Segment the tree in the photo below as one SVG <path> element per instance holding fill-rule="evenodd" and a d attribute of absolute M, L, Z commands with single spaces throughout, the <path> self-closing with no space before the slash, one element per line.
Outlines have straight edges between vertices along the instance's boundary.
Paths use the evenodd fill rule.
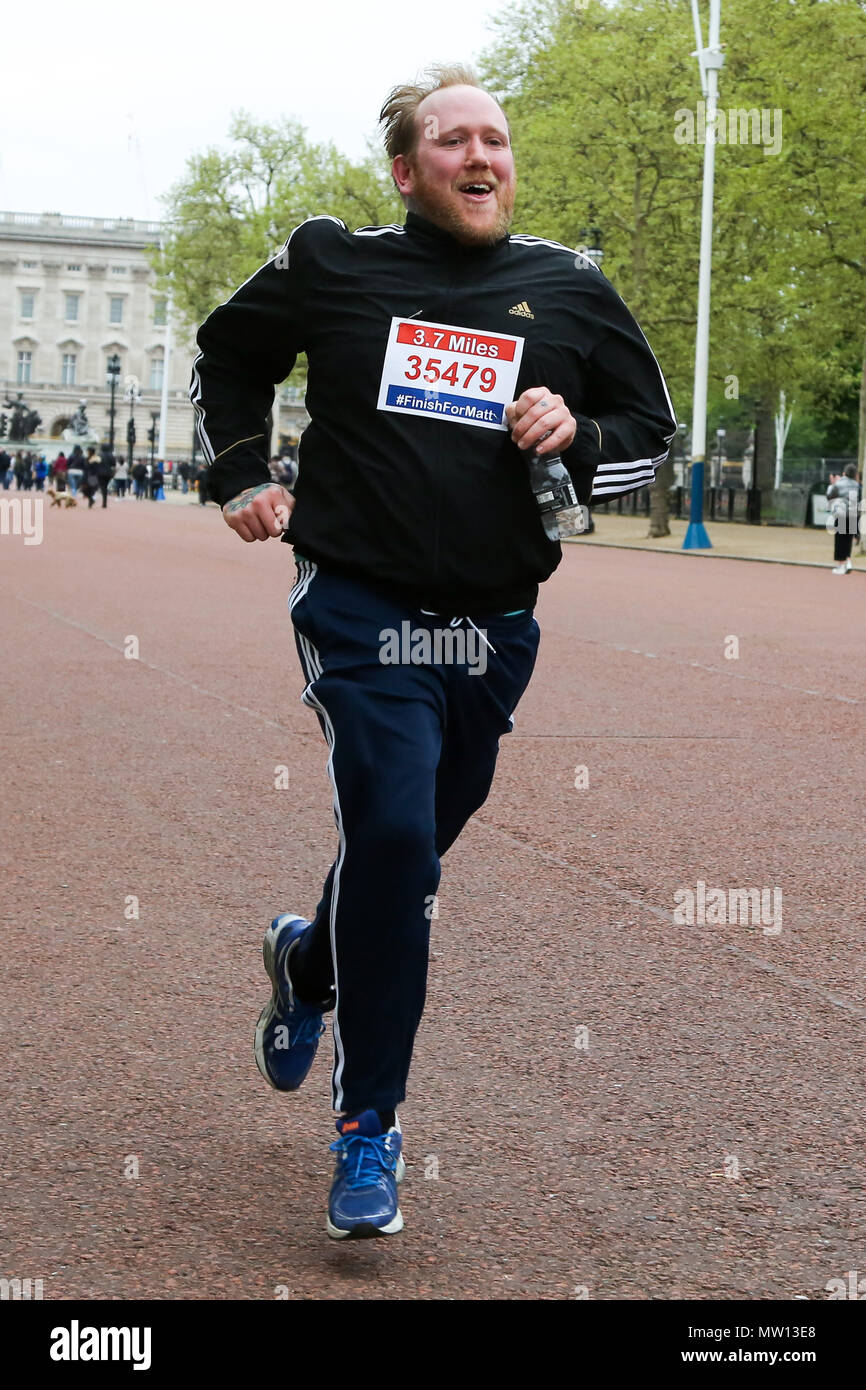
<path fill-rule="evenodd" d="M 694 183 L 694 162 L 673 139 L 673 112 L 694 85 L 688 52 L 693 40 L 689 10 L 660 0 L 606 7 L 594 0 L 580 8 L 550 0 L 510 9 L 497 23 L 501 36 L 484 61 L 484 76 L 503 101 L 512 127 L 518 170 L 517 224 L 521 229 L 578 246 L 593 224 L 603 229 L 604 269 L 637 318 L 661 358 L 675 397 L 689 387 L 694 340 L 694 296 L 683 300 L 683 282 L 697 275 L 697 239 L 700 190 Z M 678 247 L 685 261 L 680 277 L 658 274 Z"/>
<path fill-rule="evenodd" d="M 311 215 L 326 212 L 342 218 L 350 227 L 391 221 L 403 209 L 384 160 L 371 151 L 363 161 L 354 164 L 331 145 L 310 143 L 301 124 L 289 117 L 276 124 L 257 123 L 243 110 L 233 116 L 228 135 L 235 146 L 227 151 L 210 149 L 189 158 L 186 173 L 164 196 L 168 228 L 162 249 L 153 254 L 161 288 L 171 291 L 174 315 L 184 330 L 193 331 L 213 309 L 281 247 L 290 230 Z M 289 380 L 305 380 L 306 363 L 300 359 Z"/>
<path fill-rule="evenodd" d="M 727 102 L 779 116 L 779 152 L 768 156 L 759 145 L 747 143 L 728 148 L 719 164 L 724 195 L 715 252 L 724 259 L 724 277 L 714 276 L 714 323 L 722 315 L 730 367 L 753 400 L 756 419 L 756 465 L 758 485 L 772 488 L 775 452 L 773 417 L 780 389 L 832 420 L 854 385 L 866 305 L 861 266 L 859 286 L 853 281 L 866 203 L 855 170 L 863 164 L 857 153 L 866 137 L 866 106 L 863 99 L 866 41 L 862 10 L 855 0 L 835 0 L 819 5 L 796 0 L 784 5 L 732 0 L 727 5 L 730 56 L 722 75 Z M 836 239 L 838 254 L 834 257 L 830 243 Z"/>
<path fill-rule="evenodd" d="M 861 150 L 866 142 L 865 61 L 863 11 L 857 0 L 787 0 L 725 0 L 722 38 L 728 42 L 719 103 L 726 124 L 716 160 L 710 394 L 744 394 L 751 402 L 758 426 L 757 466 L 772 476 L 775 454 L 772 418 L 781 388 L 831 419 L 852 387 L 852 365 L 859 362 L 866 308 L 861 275 L 864 211 Z M 607 6 L 592 0 L 576 8 L 559 0 L 514 5 L 497 23 L 500 36 L 485 60 L 485 75 L 507 106 L 519 161 L 519 217 L 524 229 L 575 244 L 589 223 L 604 229 L 606 272 L 640 321 L 666 373 L 674 400 L 690 401 L 693 370 L 703 144 L 699 142 L 698 76 L 689 6 L 676 0 L 623 0 Z M 826 167 L 838 152 L 844 167 L 838 190 Z M 679 138 L 688 111 L 695 114 L 693 140 Z M 667 527 L 663 505 L 654 506 L 654 527 Z M 779 112 L 781 140 L 764 124 Z M 836 88 L 837 70 L 842 76 L 843 101 Z"/>

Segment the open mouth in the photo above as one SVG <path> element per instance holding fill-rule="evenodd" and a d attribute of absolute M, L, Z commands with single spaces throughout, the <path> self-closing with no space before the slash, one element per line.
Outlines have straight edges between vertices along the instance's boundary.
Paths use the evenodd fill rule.
<path fill-rule="evenodd" d="M 494 191 L 493 185 L 487 183 L 483 181 L 479 181 L 462 186 L 459 190 L 461 194 L 469 200 L 476 203 L 484 203 L 493 197 Z"/>

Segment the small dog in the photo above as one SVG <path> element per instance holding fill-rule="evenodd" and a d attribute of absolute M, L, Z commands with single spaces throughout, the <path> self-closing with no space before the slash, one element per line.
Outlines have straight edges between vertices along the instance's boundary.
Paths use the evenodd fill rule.
<path fill-rule="evenodd" d="M 59 492 L 50 487 L 45 490 L 47 495 L 51 498 L 51 507 L 64 507 L 68 508 L 77 506 L 77 499 L 72 493 L 64 491 Z"/>

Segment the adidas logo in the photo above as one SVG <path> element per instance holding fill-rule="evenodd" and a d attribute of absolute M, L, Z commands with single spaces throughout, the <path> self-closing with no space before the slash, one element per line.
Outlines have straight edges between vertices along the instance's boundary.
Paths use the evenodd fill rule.
<path fill-rule="evenodd" d="M 534 315 L 530 309 L 527 302 L 524 301 L 511 308 L 508 312 L 513 315 L 534 319 Z"/>

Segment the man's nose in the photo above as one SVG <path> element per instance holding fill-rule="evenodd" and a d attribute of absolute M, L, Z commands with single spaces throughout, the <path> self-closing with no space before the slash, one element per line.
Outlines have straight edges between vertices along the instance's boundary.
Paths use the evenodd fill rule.
<path fill-rule="evenodd" d="M 486 148 L 483 141 L 480 136 L 477 135 L 470 138 L 467 144 L 466 151 L 465 160 L 467 164 L 486 164 L 489 162 Z"/>

